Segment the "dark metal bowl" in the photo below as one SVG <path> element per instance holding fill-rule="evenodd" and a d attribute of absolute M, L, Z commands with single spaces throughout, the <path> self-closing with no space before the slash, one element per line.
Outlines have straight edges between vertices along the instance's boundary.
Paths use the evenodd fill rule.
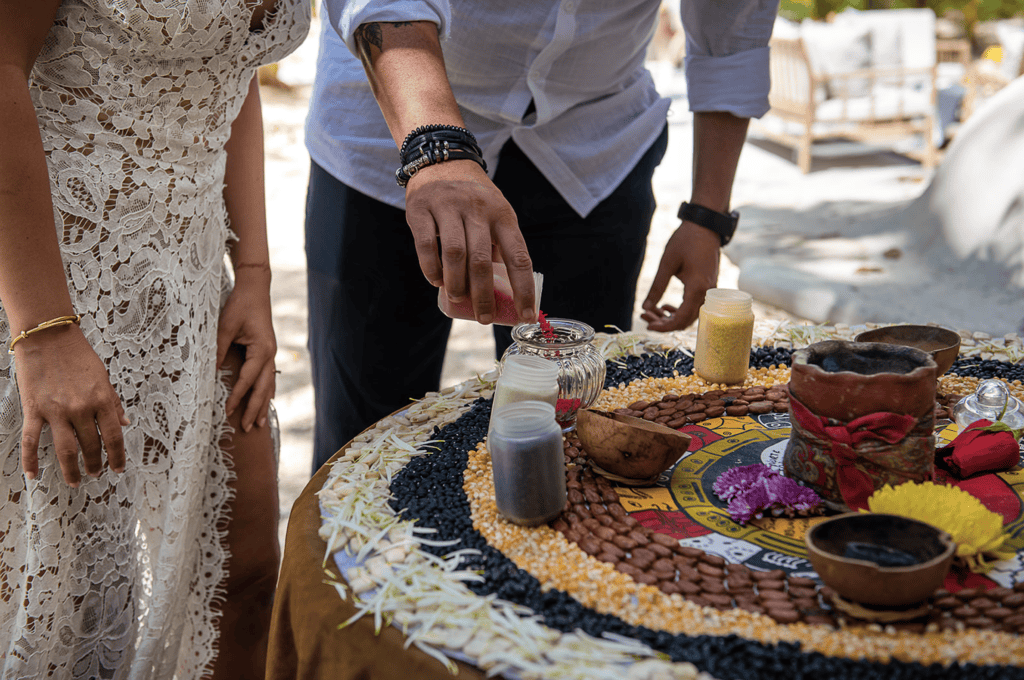
<path fill-rule="evenodd" d="M 922 325 L 896 325 L 869 330 L 859 333 L 855 338 L 855 342 L 874 342 L 913 347 L 929 352 L 938 366 L 938 376 L 943 375 L 954 363 L 959 353 L 961 338 L 957 332 L 942 327 Z"/>

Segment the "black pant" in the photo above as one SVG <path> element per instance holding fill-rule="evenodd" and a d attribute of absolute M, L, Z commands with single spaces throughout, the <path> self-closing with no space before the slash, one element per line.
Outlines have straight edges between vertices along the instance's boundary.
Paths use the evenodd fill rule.
<path fill-rule="evenodd" d="M 306 207 L 306 250 L 308 269 L 309 340 L 315 401 L 314 471 L 361 430 L 427 392 L 438 390 L 451 321 L 437 309 L 437 290 L 422 276 L 404 212 L 349 188 L 314 163 L 311 168 Z M 650 181 L 667 148 L 667 127 L 621 184 L 584 219 L 575 212 L 511 140 L 501 150 L 495 182 L 515 210 L 536 271 L 544 275 L 541 307 L 548 315 L 584 321 L 600 332 L 610 325 L 629 330 L 648 231 L 656 206 Z M 498 357 L 511 342 L 509 327 L 494 326 Z"/>

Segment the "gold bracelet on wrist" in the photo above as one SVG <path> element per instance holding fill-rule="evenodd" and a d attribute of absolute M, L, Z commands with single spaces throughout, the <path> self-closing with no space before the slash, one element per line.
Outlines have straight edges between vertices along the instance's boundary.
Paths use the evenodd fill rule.
<path fill-rule="evenodd" d="M 9 346 L 9 354 L 13 355 L 15 346 L 19 342 L 34 333 L 47 329 L 71 325 L 80 323 L 82 316 L 80 313 L 74 315 L 62 316 L 41 323 L 35 327 L 24 331 L 17 336 L 11 339 Z"/>

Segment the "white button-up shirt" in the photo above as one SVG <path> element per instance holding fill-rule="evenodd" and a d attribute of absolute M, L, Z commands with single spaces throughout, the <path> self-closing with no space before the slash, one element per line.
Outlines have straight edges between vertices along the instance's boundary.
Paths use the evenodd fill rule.
<path fill-rule="evenodd" d="M 511 137 L 574 209 L 584 217 L 622 181 L 663 129 L 670 101 L 660 97 L 643 62 L 662 2 L 653 0 L 325 0 L 325 19 L 306 130 L 306 145 L 314 161 L 348 186 L 393 206 L 404 209 L 404 191 L 393 180 L 399 157 L 357 56 L 354 34 L 360 24 L 372 22 L 431 21 L 439 26 L 447 73 L 467 126 L 477 137 L 492 177 L 501 148 Z M 779 0 L 682 0 L 681 13 L 687 36 L 685 67 L 690 108 L 694 111 L 726 111 L 741 117 L 759 117 L 768 110 L 768 45 Z M 536 111 L 524 115 L 532 99 Z"/>

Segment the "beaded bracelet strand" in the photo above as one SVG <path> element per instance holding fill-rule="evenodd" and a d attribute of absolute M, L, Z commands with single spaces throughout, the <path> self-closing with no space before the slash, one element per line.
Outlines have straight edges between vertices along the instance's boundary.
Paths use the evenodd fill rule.
<path fill-rule="evenodd" d="M 43 322 L 32 328 L 24 331 L 17 336 L 11 339 L 9 346 L 9 354 L 13 355 L 15 346 L 19 342 L 34 333 L 52 328 L 67 326 L 73 324 L 79 324 L 82 317 L 81 313 L 73 315 L 62 316 Z"/>
<path fill-rule="evenodd" d="M 451 160 L 472 160 L 477 163 L 486 171 L 487 167 L 480 148 L 471 132 L 459 126 L 437 124 L 421 126 L 409 133 L 403 142 L 400 151 L 401 166 L 395 172 L 397 185 L 404 188 L 412 177 L 424 167 Z"/>

